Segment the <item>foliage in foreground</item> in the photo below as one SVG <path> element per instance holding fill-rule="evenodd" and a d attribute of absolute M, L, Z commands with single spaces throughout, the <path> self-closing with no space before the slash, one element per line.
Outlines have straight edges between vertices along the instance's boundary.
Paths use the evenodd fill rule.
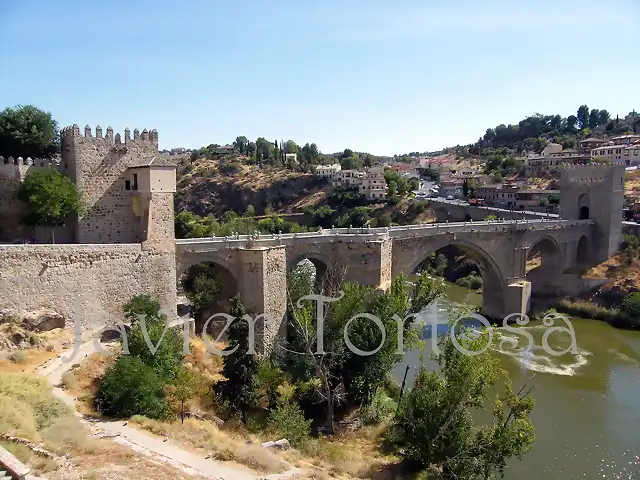
<path fill-rule="evenodd" d="M 29 173 L 17 189 L 16 197 L 24 203 L 25 209 L 22 221 L 25 225 L 53 227 L 64 225 L 68 218 L 73 214 L 80 212 L 82 203 L 80 194 L 70 179 L 53 169 L 46 169 Z"/>
<path fill-rule="evenodd" d="M 184 406 L 184 397 L 190 390 L 191 383 L 181 368 L 183 345 L 183 338 L 175 329 L 165 328 L 167 317 L 159 313 L 158 302 L 149 296 L 135 296 L 124 307 L 125 316 L 130 317 L 140 314 L 145 316 L 144 321 L 137 320 L 132 326 L 127 343 L 129 354 L 121 356 L 106 372 L 101 381 L 97 401 L 104 414 L 116 417 L 129 417 L 137 414 L 159 419 L 168 418 L 172 412 L 166 390 L 167 386 L 173 386 L 169 393 Z"/>
<path fill-rule="evenodd" d="M 533 425 L 528 417 L 534 405 L 529 389 L 514 393 L 508 376 L 499 366 L 499 361 L 487 351 L 480 353 L 487 343 L 486 334 L 475 339 L 468 337 L 458 339 L 462 346 L 476 355 L 465 354 L 458 350 L 448 334 L 439 341 L 439 354 L 435 356 L 441 368 L 441 373 L 430 372 L 423 368 L 417 376 L 414 387 L 401 401 L 395 421 L 388 435 L 388 440 L 409 459 L 425 466 L 435 465 L 440 469 L 444 478 L 487 479 L 494 475 L 503 473 L 507 459 L 514 457 L 520 457 L 531 449 L 535 438 Z M 473 412 L 484 408 L 488 400 L 488 389 L 498 382 L 505 384 L 504 391 L 493 403 L 493 422 L 486 426 L 477 425 L 473 418 Z"/>

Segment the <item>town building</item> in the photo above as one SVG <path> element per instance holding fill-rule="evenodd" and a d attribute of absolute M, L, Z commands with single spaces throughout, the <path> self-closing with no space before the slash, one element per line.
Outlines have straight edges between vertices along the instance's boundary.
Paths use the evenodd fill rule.
<path fill-rule="evenodd" d="M 626 134 L 616 137 L 615 136 L 612 140 L 615 145 L 629 145 L 634 144 L 640 142 L 640 135 L 634 134 Z"/>
<path fill-rule="evenodd" d="M 559 197 L 559 190 L 546 190 L 521 188 L 516 185 L 506 185 L 496 184 L 494 185 L 484 185 L 475 189 L 474 194 L 476 198 L 483 199 L 487 205 L 510 209 L 527 210 L 535 209 L 549 205 L 551 197 Z"/>
<path fill-rule="evenodd" d="M 348 186 L 357 186 L 361 194 L 368 200 L 384 199 L 386 196 L 386 182 L 384 176 L 384 167 L 370 167 L 363 170 L 338 170 L 330 177 L 332 181 L 333 186 L 347 185 Z M 316 175 L 320 176 L 325 171 L 316 169 Z"/>
<path fill-rule="evenodd" d="M 607 144 L 607 141 L 599 138 L 592 137 L 583 140 L 579 142 L 579 152 L 583 154 L 590 154 L 593 149 L 600 147 Z"/>
<path fill-rule="evenodd" d="M 286 153 L 285 156 L 285 163 L 288 164 L 293 163 L 297 163 L 297 153 Z"/>
<path fill-rule="evenodd" d="M 338 163 L 330 165 L 317 165 L 314 172 L 317 177 L 330 179 L 334 177 L 337 173 L 341 171 L 341 165 Z"/>
<path fill-rule="evenodd" d="M 593 149 L 591 152 L 591 158 L 594 159 L 597 157 L 603 157 L 616 164 L 622 164 L 628 166 L 636 166 L 640 165 L 640 140 L 636 143 L 632 144 L 620 144 L 608 145 Z"/>

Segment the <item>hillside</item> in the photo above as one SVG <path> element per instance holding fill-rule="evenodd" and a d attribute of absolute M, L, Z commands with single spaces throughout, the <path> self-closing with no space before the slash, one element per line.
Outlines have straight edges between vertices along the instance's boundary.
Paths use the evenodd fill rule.
<path fill-rule="evenodd" d="M 302 210 L 306 206 L 312 206 L 324 199 L 327 185 L 326 181 L 319 180 L 309 173 L 298 172 L 279 167 L 250 165 L 239 161 L 224 162 L 202 158 L 192 164 L 178 165 L 177 174 L 177 191 L 175 203 L 176 211 L 186 210 L 202 216 L 221 213 L 231 209 L 241 213 L 245 212 L 249 205 L 253 206 L 257 215 L 264 215 L 267 208 L 276 213 L 284 213 Z"/>

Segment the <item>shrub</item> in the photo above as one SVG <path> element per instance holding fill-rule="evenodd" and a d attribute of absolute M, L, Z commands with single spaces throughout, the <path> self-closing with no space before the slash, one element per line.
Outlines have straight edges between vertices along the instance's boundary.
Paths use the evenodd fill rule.
<path fill-rule="evenodd" d="M 391 418 L 395 412 L 396 406 L 395 402 L 385 394 L 383 389 L 379 389 L 374 396 L 371 402 L 371 404 L 363 407 L 360 412 L 360 418 L 363 424 L 368 425 L 377 425 Z"/>
<path fill-rule="evenodd" d="M 21 350 L 17 350 L 19 351 L 12 352 L 9 356 L 9 360 L 13 363 L 19 364 L 23 364 L 27 363 L 28 357 L 27 353 Z"/>
<path fill-rule="evenodd" d="M 390 197 L 389 197 L 387 201 L 387 203 L 389 206 L 393 206 L 398 204 L 399 203 L 401 199 L 399 196 L 394 195 Z"/>
<path fill-rule="evenodd" d="M 106 373 L 100 384 L 98 399 L 101 403 L 103 412 L 108 415 L 119 417 L 129 417 L 137 414 L 158 419 L 168 418 L 171 414 L 170 406 L 165 397 L 163 389 L 165 381 L 151 367 L 138 358 L 129 356 L 121 356 Z"/>
<path fill-rule="evenodd" d="M 268 428 L 282 438 L 288 439 L 292 446 L 298 448 L 302 447 L 308 442 L 311 432 L 311 420 L 307 420 L 299 406 L 294 404 L 285 404 L 277 407 L 270 412 L 268 423 Z"/>
<path fill-rule="evenodd" d="M 625 297 L 623 301 L 621 310 L 631 316 L 637 319 L 640 318 L 640 292 L 636 292 L 630 294 Z"/>
<path fill-rule="evenodd" d="M 238 173 L 241 169 L 241 165 L 237 162 L 228 162 L 230 163 L 223 164 L 219 167 L 221 172 L 228 175 L 232 175 Z"/>
<path fill-rule="evenodd" d="M 483 284 L 482 277 L 475 274 L 471 274 L 467 276 L 456 280 L 456 285 L 462 286 L 471 289 L 477 289 L 482 288 Z"/>

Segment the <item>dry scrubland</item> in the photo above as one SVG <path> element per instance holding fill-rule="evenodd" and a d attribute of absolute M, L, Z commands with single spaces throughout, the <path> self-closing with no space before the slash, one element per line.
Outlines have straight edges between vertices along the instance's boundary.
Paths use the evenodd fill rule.
<path fill-rule="evenodd" d="M 212 400 L 211 386 L 221 379 L 222 358 L 208 354 L 201 339 L 192 339 L 192 354 L 184 358 L 184 365 L 197 375 L 199 382 L 199 395 L 189 402 L 187 411 L 192 412 L 182 425 L 179 419 L 168 421 L 160 421 L 134 415 L 130 420 L 130 425 L 173 440 L 187 449 L 218 460 L 249 467 L 258 474 L 278 474 L 295 467 L 303 468 L 307 473 L 307 478 L 325 479 L 388 478 L 384 472 L 385 466 L 397 462 L 397 458 L 385 456 L 379 452 L 380 437 L 385 427 L 365 427 L 355 431 L 345 431 L 336 435 L 329 440 L 325 438 L 312 439 L 302 450 L 291 449 L 287 451 L 267 450 L 260 446 L 261 442 L 277 439 L 277 434 L 268 432 L 253 433 L 250 424 L 248 428 L 238 422 L 222 422 L 215 416 L 216 407 Z M 66 389 L 79 400 L 83 413 L 96 415 L 92 400 L 98 385 L 98 381 L 113 358 L 94 353 L 62 378 Z M 175 404 L 174 412 L 178 413 L 179 407 Z"/>
<path fill-rule="evenodd" d="M 183 479 L 190 478 L 178 470 L 137 455 L 125 448 L 105 439 L 92 438 L 90 430 L 78 420 L 68 406 L 55 397 L 47 380 L 30 375 L 0 371 L 0 433 L 20 438 L 39 445 L 49 453 L 44 455 L 21 443 L 0 439 L 0 444 L 32 468 L 32 474 L 51 479 L 108 479 L 137 480 L 141 478 L 153 478 L 158 480 Z"/>

